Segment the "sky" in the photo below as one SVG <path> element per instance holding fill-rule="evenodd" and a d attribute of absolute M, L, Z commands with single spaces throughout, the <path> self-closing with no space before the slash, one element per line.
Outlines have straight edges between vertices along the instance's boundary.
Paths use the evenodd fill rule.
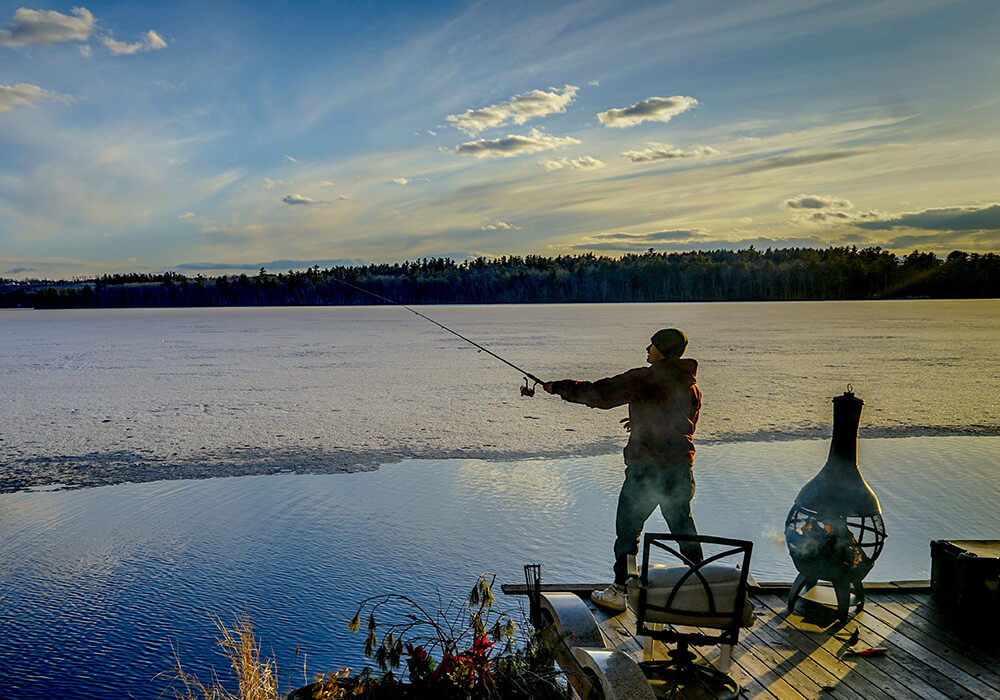
<path fill-rule="evenodd" d="M 1000 252 L 1000 10 L 995 0 L 845 0 L 490 2 L 158 2 L 10 3 L 0 0 L 0 277 L 53 279 L 121 272 L 227 273 L 444 257 L 577 254 L 844 245 L 879 246 L 897 252 Z"/>

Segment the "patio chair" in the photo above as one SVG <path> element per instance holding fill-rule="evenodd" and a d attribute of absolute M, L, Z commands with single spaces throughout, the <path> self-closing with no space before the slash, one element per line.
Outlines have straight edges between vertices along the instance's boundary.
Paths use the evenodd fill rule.
<path fill-rule="evenodd" d="M 638 579 L 630 579 L 627 585 L 629 604 L 636 616 L 637 635 L 646 637 L 643 670 L 649 675 L 678 687 L 700 682 L 711 688 L 729 692 L 734 699 L 742 688 L 728 673 L 733 648 L 738 642 L 740 628 L 753 626 L 753 608 L 747 597 L 749 563 L 753 545 L 750 541 L 700 535 L 651 534 L 645 535 L 641 572 Z M 695 661 L 696 655 L 689 647 L 721 645 L 720 670 Z M 709 545 L 704 561 L 694 563 L 681 553 L 679 543 L 691 541 Z M 653 660 L 653 640 L 674 645 L 665 659 Z M 667 565 L 652 561 L 665 558 L 678 563 Z"/>

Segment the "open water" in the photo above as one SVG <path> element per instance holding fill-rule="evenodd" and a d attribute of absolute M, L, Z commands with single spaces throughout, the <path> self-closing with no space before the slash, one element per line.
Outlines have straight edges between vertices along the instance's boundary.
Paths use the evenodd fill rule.
<path fill-rule="evenodd" d="M 282 677 L 301 685 L 303 653 L 310 673 L 361 663 L 362 639 L 345 631 L 355 603 L 374 592 L 407 592 L 425 601 L 464 593 L 484 570 L 497 573 L 498 583 L 520 581 L 522 563 L 540 562 L 547 581 L 607 581 L 615 499 L 621 479 L 622 410 L 594 411 L 541 394 L 530 400 L 517 395 L 517 373 L 399 308 L 307 308 L 64 312 L 0 311 L 0 607 L 0 697 L 157 697 L 166 687 L 172 644 L 188 667 L 204 677 L 213 665 L 225 676 L 225 662 L 213 648 L 213 616 L 249 612 Z M 1000 442 L 998 432 L 1000 301 L 907 301 L 846 303 L 441 307 L 422 310 L 544 378 L 597 378 L 641 364 L 651 331 L 672 324 L 687 329 L 706 400 L 697 437 L 695 518 L 702 532 L 754 539 L 753 574 L 760 580 L 790 579 L 794 573 L 781 540 L 782 522 L 796 491 L 826 460 L 833 397 L 851 383 L 863 399 L 861 469 L 881 498 L 890 538 L 871 580 L 927 579 L 930 538 L 1000 538 Z M 647 529 L 665 528 L 657 515 Z"/>

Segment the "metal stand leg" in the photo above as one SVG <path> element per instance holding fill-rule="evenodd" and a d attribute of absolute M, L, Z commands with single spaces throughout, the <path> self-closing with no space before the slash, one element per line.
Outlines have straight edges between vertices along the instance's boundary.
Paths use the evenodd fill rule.
<path fill-rule="evenodd" d="M 839 622 L 847 622 L 851 599 L 851 582 L 842 580 L 833 582 L 837 600 L 837 614 Z"/>
<path fill-rule="evenodd" d="M 852 589 L 857 601 L 857 612 L 861 612 L 864 607 L 865 599 L 864 587 L 862 581 L 852 581 Z"/>
<path fill-rule="evenodd" d="M 816 580 L 807 578 L 804 574 L 800 573 L 795 580 L 789 594 L 787 601 L 787 607 L 788 611 L 792 611 L 796 600 L 804 588 L 810 588 L 816 584 Z"/>

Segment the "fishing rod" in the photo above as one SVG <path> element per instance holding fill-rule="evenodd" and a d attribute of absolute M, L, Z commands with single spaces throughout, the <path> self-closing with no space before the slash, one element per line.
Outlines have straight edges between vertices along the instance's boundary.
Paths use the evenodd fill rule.
<path fill-rule="evenodd" d="M 533 397 L 535 392 L 535 386 L 544 382 L 539 378 L 505 359 L 489 349 L 446 326 L 431 318 L 402 303 L 358 286 L 338 277 L 333 278 L 351 288 L 391 304 L 399 306 L 426 320 L 492 356 L 524 375 L 525 385 L 519 389 L 522 396 Z M 528 383 L 529 379 L 533 381 L 533 385 L 529 387 Z"/>

